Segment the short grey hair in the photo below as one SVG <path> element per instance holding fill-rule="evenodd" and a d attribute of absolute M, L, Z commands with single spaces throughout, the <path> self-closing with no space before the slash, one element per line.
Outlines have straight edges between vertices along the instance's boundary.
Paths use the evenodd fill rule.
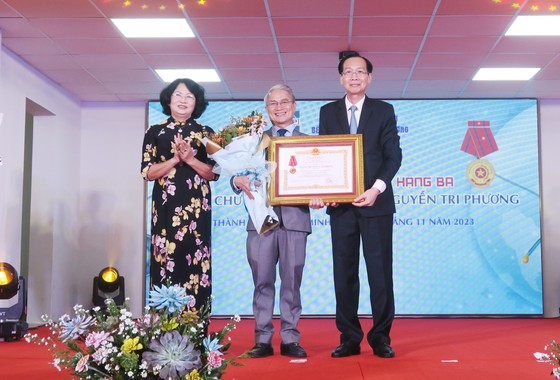
<path fill-rule="evenodd" d="M 293 90 L 288 85 L 284 84 L 276 84 L 269 89 L 264 98 L 264 102 L 267 103 L 268 101 L 269 96 L 271 92 L 281 90 L 287 91 L 290 95 L 293 101 L 295 102 L 295 96 Z"/>

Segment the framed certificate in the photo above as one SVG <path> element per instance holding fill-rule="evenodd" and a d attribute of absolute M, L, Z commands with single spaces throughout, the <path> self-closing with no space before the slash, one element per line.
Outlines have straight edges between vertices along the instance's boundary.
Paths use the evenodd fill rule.
<path fill-rule="evenodd" d="M 276 170 L 272 172 L 269 192 L 270 204 L 275 205 L 289 205 L 308 204 L 311 198 L 320 198 L 325 202 L 350 203 L 364 191 L 363 167 L 363 143 L 361 134 L 342 135 L 296 136 L 290 137 L 272 138 L 268 150 L 268 159 L 277 164 Z"/>

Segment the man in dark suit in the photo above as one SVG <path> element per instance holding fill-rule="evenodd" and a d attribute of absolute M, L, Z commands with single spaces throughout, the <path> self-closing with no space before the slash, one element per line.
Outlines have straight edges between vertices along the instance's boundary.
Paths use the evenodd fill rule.
<path fill-rule="evenodd" d="M 345 56 L 339 63 L 340 82 L 346 91 L 345 98 L 324 105 L 320 111 L 319 131 L 320 135 L 358 133 L 363 135 L 364 183 L 366 190 L 350 204 L 328 204 L 327 212 L 330 216 L 333 257 L 333 268 L 336 302 L 336 324 L 340 334 L 340 345 L 334 349 L 331 356 L 336 358 L 360 354 L 360 344 L 364 335 L 358 317 L 359 291 L 359 259 L 361 239 L 367 272 L 374 325 L 367 335 L 367 340 L 375 355 L 385 358 L 394 357 L 395 353 L 391 346 L 390 332 L 395 312 L 392 273 L 392 226 L 395 207 L 391 182 L 401 165 L 402 155 L 393 107 L 388 103 L 368 98 L 365 93 L 372 80 L 372 65 L 370 61 L 356 54 L 352 56 Z M 310 206 L 323 206 L 311 202 Z"/>
<path fill-rule="evenodd" d="M 307 357 L 306 352 L 300 344 L 300 333 L 297 327 L 301 312 L 300 284 L 301 285 L 306 252 L 307 235 L 311 233 L 310 211 L 308 206 L 275 206 L 274 210 L 279 218 L 279 226 L 269 231 L 259 235 L 250 219 L 247 228 L 247 255 L 255 287 L 253 297 L 253 309 L 255 320 L 255 345 L 248 354 L 254 359 L 273 355 L 272 338 L 275 331 L 272 320 L 275 296 L 276 267 L 278 262 L 281 280 L 280 291 L 280 311 L 281 323 L 280 334 L 282 341 L 280 348 L 281 354 L 291 357 Z M 266 110 L 273 126 L 264 132 L 270 136 L 295 136 L 302 135 L 295 127 L 293 119 L 296 108 L 295 98 L 292 89 L 286 85 L 280 84 L 272 87 L 265 96 Z M 232 187 L 237 194 L 243 191 L 252 199 L 251 190 L 251 178 L 247 176 L 233 176 Z"/>

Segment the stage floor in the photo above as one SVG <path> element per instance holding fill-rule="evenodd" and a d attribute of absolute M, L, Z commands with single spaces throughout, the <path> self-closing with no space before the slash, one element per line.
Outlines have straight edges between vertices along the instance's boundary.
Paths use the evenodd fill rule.
<path fill-rule="evenodd" d="M 560 319 L 519 318 L 396 318 L 392 332 L 392 345 L 396 352 L 396 358 L 384 359 L 374 356 L 366 342 L 362 342 L 362 355 L 335 359 L 330 357 L 331 350 L 338 345 L 338 332 L 333 318 L 310 319 L 305 318 L 300 321 L 301 343 L 309 355 L 306 361 L 295 360 L 279 355 L 280 338 L 277 333 L 273 341 L 275 356 L 259 359 L 241 359 L 242 366 L 229 368 L 222 380 L 283 380 L 287 379 L 356 380 L 422 379 L 429 380 L 517 380 L 554 379 L 550 374 L 552 368 L 549 364 L 537 361 L 533 355 L 536 352 L 544 352 L 544 346 L 553 339 L 560 340 Z M 44 380 L 69 378 L 47 363 L 53 360 L 45 348 L 29 344 L 22 340 L 18 342 L 0 342 L 0 379 Z M 243 319 L 230 334 L 232 345 L 228 356 L 240 355 L 253 346 L 253 319 Z M 211 323 L 210 330 L 219 328 L 228 321 L 217 319 Z M 371 320 L 362 320 L 362 326 L 367 330 L 371 325 Z M 280 322 L 276 318 L 274 322 L 278 332 Z"/>

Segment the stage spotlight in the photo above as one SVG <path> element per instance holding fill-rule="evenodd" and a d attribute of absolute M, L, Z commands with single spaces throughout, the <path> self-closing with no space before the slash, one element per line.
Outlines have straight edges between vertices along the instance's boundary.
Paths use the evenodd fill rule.
<path fill-rule="evenodd" d="M 92 300 L 94 305 L 104 308 L 106 299 L 113 299 L 116 305 L 120 306 L 124 304 L 125 298 L 125 292 L 124 277 L 120 276 L 118 270 L 113 267 L 107 267 L 100 271 L 99 275 L 94 278 L 93 285 L 93 295 Z"/>
<path fill-rule="evenodd" d="M 0 262 L 0 337 L 5 341 L 9 341 L 18 340 L 28 332 L 28 325 L 26 321 L 27 305 L 27 297 L 25 280 L 23 276 L 19 276 L 14 267 L 8 263 Z"/>

